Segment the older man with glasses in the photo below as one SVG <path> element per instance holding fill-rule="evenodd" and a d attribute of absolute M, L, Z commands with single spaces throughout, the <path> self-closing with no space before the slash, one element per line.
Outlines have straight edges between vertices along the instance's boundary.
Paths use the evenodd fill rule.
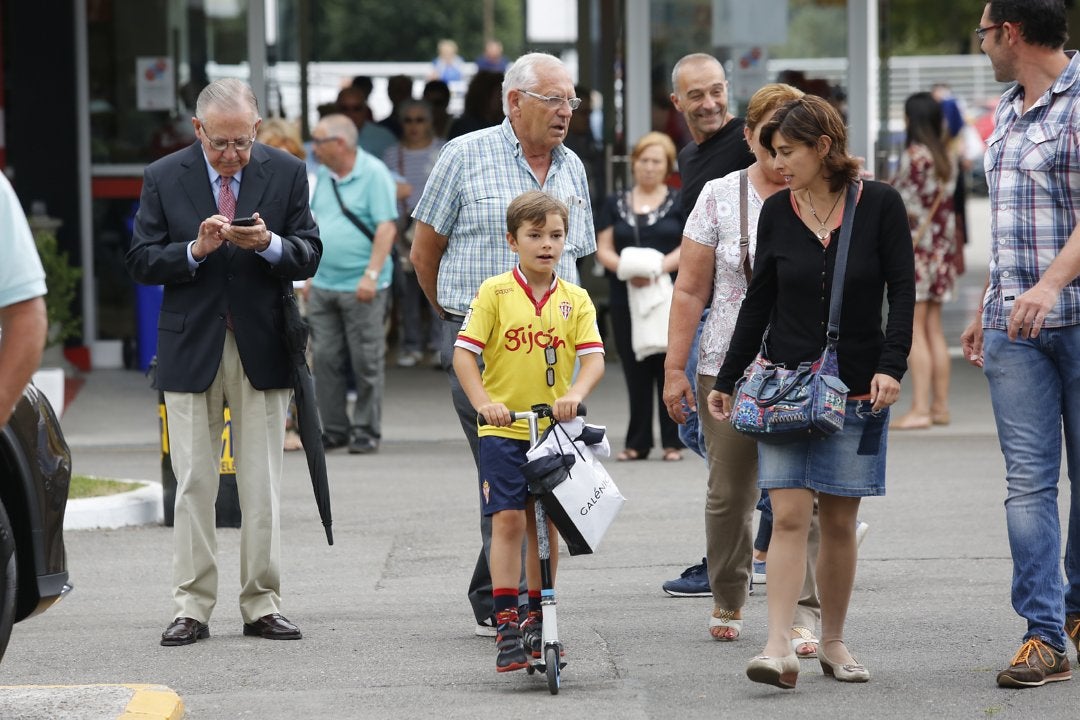
<path fill-rule="evenodd" d="M 500 125 L 470 133 L 446 143 L 414 212 L 416 227 L 411 257 L 421 287 L 442 318 L 441 362 L 448 373 L 454 406 L 478 467 L 477 416 L 451 367 L 452 349 L 466 312 L 481 283 L 488 278 L 514 268 L 516 259 L 505 241 L 506 211 L 510 201 L 527 190 L 541 190 L 564 202 L 570 210 L 566 248 L 557 268 L 558 276 L 578 284 L 577 259 L 596 251 L 595 237 L 587 177 L 581 160 L 563 145 L 573 110 L 579 106 L 572 78 L 560 60 L 548 54 L 534 53 L 522 56 L 508 70 L 503 81 L 503 109 L 506 117 Z M 479 634 L 494 636 L 492 590 L 488 563 L 491 535 L 491 517 L 481 517 L 482 546 L 468 592 Z"/>
<path fill-rule="evenodd" d="M 165 394 L 172 465 L 177 479 L 174 520 L 173 580 L 174 618 L 160 638 L 163 646 L 187 645 L 209 637 L 209 619 L 217 600 L 215 513 L 225 401 L 230 409 L 243 526 L 241 530 L 240 605 L 244 634 L 277 640 L 300 639 L 300 629 L 280 614 L 280 493 L 286 413 L 291 391 L 290 364 L 283 340 L 282 297 L 293 281 L 312 277 L 319 264 L 323 247 L 308 205 L 308 183 L 304 163 L 288 153 L 253 141 L 261 121 L 253 91 L 240 80 L 224 79 L 210 84 L 199 94 L 193 123 L 198 140 L 189 146 L 147 166 L 130 249 L 125 259 L 129 273 L 140 283 L 165 286 L 158 323 L 156 387 Z"/>

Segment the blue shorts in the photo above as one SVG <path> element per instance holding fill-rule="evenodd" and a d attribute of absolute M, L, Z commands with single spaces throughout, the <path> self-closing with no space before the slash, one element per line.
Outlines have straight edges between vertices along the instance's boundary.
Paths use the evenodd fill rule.
<path fill-rule="evenodd" d="M 480 436 L 479 441 L 480 473 L 480 497 L 482 513 L 485 517 L 504 510 L 525 510 L 528 492 L 527 482 L 520 469 L 527 459 L 526 454 L 530 446 L 529 441 L 493 436 Z"/>
<path fill-rule="evenodd" d="M 876 413 L 871 411 L 872 404 L 867 400 L 849 400 L 846 405 L 845 423 L 842 432 L 827 438 L 781 445 L 758 443 L 758 486 L 763 489 L 808 489 L 831 495 L 853 497 L 885 495 L 885 471 L 889 412 L 887 408 Z"/>

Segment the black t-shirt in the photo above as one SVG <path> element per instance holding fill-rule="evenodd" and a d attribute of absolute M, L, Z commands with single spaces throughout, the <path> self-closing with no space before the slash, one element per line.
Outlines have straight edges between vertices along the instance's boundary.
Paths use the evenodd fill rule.
<path fill-rule="evenodd" d="M 749 148 L 743 135 L 745 121 L 741 118 L 733 118 L 715 134 L 700 144 L 690 142 L 679 152 L 678 161 L 682 183 L 683 213 L 686 218 L 693 209 L 703 187 L 708 181 L 726 176 L 732 172 L 746 168 L 754 163 L 755 157 Z"/>

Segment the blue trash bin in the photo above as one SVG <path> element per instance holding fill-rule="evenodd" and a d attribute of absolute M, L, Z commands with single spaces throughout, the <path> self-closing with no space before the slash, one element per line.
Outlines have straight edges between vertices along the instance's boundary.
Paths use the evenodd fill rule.
<path fill-rule="evenodd" d="M 136 337 L 137 365 L 139 370 L 145 372 L 156 354 L 157 328 L 158 319 L 163 297 L 163 286 L 157 285 L 135 285 Z"/>

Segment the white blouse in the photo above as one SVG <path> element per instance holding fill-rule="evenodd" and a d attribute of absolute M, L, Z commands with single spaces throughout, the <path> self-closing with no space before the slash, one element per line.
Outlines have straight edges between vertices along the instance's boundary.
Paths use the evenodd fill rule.
<path fill-rule="evenodd" d="M 739 239 L 741 234 L 739 172 L 735 171 L 724 177 L 710 181 L 703 188 L 684 228 L 684 235 L 697 243 L 714 248 L 714 277 L 711 309 L 701 335 L 698 363 L 698 374 L 715 376 L 724 360 L 747 287 L 746 277 L 740 263 Z M 749 242 L 748 255 L 752 268 L 756 249 L 757 224 L 763 202 L 750 181 L 748 187 L 748 228 Z"/>

